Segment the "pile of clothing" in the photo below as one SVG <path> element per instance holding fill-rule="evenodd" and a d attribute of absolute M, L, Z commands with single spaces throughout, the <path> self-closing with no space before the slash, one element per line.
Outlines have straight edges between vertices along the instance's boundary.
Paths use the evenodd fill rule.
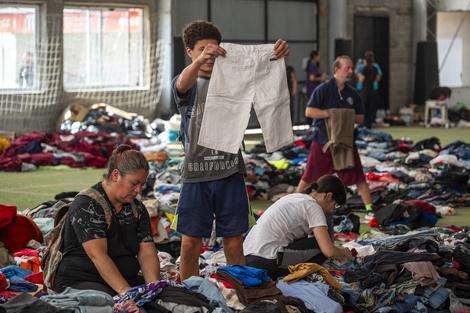
<path fill-rule="evenodd" d="M 28 303 L 49 312 L 96 310 L 103 312 L 237 312 L 413 312 L 441 311 L 460 312 L 470 311 L 470 227 L 435 227 L 438 217 L 458 213 L 458 208 L 470 206 L 469 182 L 470 145 L 460 141 L 441 147 L 438 139 L 430 138 L 414 144 L 407 137 L 395 141 L 389 134 L 358 128 L 356 141 L 372 195 L 375 217 L 368 223 L 376 228 L 360 233 L 360 218 L 354 212 L 364 211 L 364 205 L 355 188 L 349 188 L 347 203 L 335 211 L 334 221 L 335 239 L 354 251 L 355 257 L 349 262 L 331 259 L 322 264 L 298 264 L 289 268 L 291 274 L 273 282 L 263 270 L 242 266 L 226 266 L 221 239 L 214 236 L 204 239 L 200 259 L 200 275 L 181 282 L 179 278 L 180 234 L 169 228 L 174 216 L 181 186 L 181 167 L 185 157 L 170 151 L 159 143 L 149 138 L 129 141 L 147 155 L 151 170 L 142 198 L 151 218 L 154 240 L 160 260 L 161 280 L 140 286 L 113 298 L 98 292 L 89 293 L 68 288 L 63 294 L 42 290 L 42 274 L 35 251 L 42 245 L 42 238 L 52 227 L 54 217 L 59 208 L 73 199 L 74 193 L 59 194 L 51 200 L 19 213 L 11 208 L 1 211 L 9 214 L 0 217 L 0 223 L 8 225 L 19 216 L 33 224 L 28 231 L 22 231 L 21 243 L 8 241 L 0 243 L 0 312 L 19 309 L 21 303 Z M 293 144 L 273 153 L 267 153 L 262 142 L 243 154 L 248 173 L 246 183 L 251 199 L 266 199 L 275 200 L 294 191 L 305 168 L 309 150 L 309 132 L 297 133 Z M 47 134 L 35 134 L 41 143 L 53 142 Z M 89 142 L 90 134 L 77 138 L 73 135 L 74 142 Z M 103 153 L 110 153 L 105 143 L 100 149 Z"/>

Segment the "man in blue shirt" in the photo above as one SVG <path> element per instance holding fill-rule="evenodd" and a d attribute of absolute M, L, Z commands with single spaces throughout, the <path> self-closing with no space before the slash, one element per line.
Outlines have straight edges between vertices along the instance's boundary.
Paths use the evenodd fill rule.
<path fill-rule="evenodd" d="M 312 143 L 306 169 L 297 188 L 297 192 L 301 192 L 307 188 L 312 182 L 324 175 L 336 173 L 343 182 L 345 186 L 348 186 L 356 184 L 370 218 L 373 216 L 372 211 L 372 202 L 369 188 L 363 172 L 360 158 L 356 146 L 353 144 L 354 162 L 355 166 L 351 169 L 346 169 L 337 171 L 333 168 L 333 164 L 331 152 L 329 148 L 324 152 L 322 150 L 323 146 L 329 141 L 325 123 L 325 119 L 329 118 L 327 110 L 337 108 L 345 108 L 354 109 L 355 114 L 354 123 L 358 124 L 362 123 L 364 116 L 364 108 L 360 95 L 354 88 L 347 84 L 351 80 L 353 73 L 353 64 L 351 60 L 348 56 L 340 56 L 334 61 L 333 66 L 334 76 L 326 83 L 320 85 L 314 92 L 307 105 L 306 116 L 313 119 L 313 125 L 315 129 L 312 136 Z M 353 127 L 349 131 L 354 132 Z"/>

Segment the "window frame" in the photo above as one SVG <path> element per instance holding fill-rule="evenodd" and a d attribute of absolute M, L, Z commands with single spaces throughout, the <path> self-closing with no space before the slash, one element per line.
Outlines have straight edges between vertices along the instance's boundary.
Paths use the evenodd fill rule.
<path fill-rule="evenodd" d="M 143 83 L 139 86 L 133 86 L 125 85 L 117 86 L 95 85 L 75 87 L 67 87 L 65 81 L 65 75 L 63 77 L 62 82 L 64 93 L 91 92 L 102 92 L 125 91 L 131 91 L 150 90 L 150 76 L 145 69 L 145 64 L 149 64 L 150 58 L 150 46 L 149 15 L 149 10 L 147 6 L 139 3 L 131 5 L 129 4 L 114 4 L 110 5 L 105 3 L 99 4 L 85 3 L 69 2 L 65 2 L 63 6 L 63 14 L 66 9 L 79 10 L 93 10 L 104 11 L 125 10 L 129 13 L 131 9 L 137 9 L 141 10 L 141 38 L 139 50 L 140 50 L 141 56 L 139 63 L 141 75 L 141 81 Z M 63 55 L 62 70 L 65 73 L 65 55 Z M 62 39 L 66 36 L 62 31 Z"/>
<path fill-rule="evenodd" d="M 40 41 L 41 27 L 41 20 L 42 16 L 41 13 L 41 9 L 42 3 L 18 3 L 8 2 L 6 3 L 0 3 L 0 8 L 10 7 L 19 8 L 30 8 L 34 9 L 35 13 L 34 30 L 34 42 L 32 46 L 34 47 L 33 58 L 35 66 L 34 77 L 34 83 L 32 87 L 28 88 L 22 88 L 21 86 L 15 87 L 6 87 L 0 86 L 0 94 L 36 94 L 42 92 L 42 85 L 39 79 L 42 69 L 38 60 L 38 45 Z M 19 75 L 19 68 L 17 68 L 17 73 L 16 71 L 15 76 Z M 3 71 L 2 75 L 6 74 Z M 1 59 L 0 62 L 4 62 Z"/>

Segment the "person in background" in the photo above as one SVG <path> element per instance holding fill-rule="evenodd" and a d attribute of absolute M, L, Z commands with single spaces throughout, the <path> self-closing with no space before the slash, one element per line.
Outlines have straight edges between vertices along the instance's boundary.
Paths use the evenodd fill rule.
<path fill-rule="evenodd" d="M 373 83 L 373 93 L 376 111 L 375 111 L 372 122 L 373 122 L 380 118 L 384 118 L 387 114 L 384 106 L 380 103 L 379 92 L 379 83 L 383 75 L 382 71 L 379 65 L 375 61 L 374 53 L 370 51 L 366 51 L 360 63 L 358 61 L 356 74 L 357 78 L 357 90 L 361 93 L 362 88 L 363 84 L 360 80 L 360 75 L 364 74 L 363 72 L 366 65 L 367 60 L 371 60 L 371 62 L 375 68 L 377 72 L 377 74 Z"/>
<path fill-rule="evenodd" d="M 357 91 L 347 83 L 351 80 L 353 73 L 353 64 L 351 60 L 348 56 L 340 56 L 334 61 L 333 66 L 334 76 L 326 83 L 320 85 L 314 92 L 307 105 L 306 116 L 313 119 L 314 132 L 311 137 L 312 141 L 306 169 L 297 187 L 297 192 L 301 192 L 307 188 L 311 182 L 315 181 L 323 175 L 336 173 L 346 186 L 348 186 L 356 184 L 366 209 L 368 213 L 367 218 L 373 218 L 372 205 L 372 201 L 369 188 L 363 172 L 361 161 L 356 146 L 353 141 L 353 148 L 354 168 L 350 169 L 334 170 L 331 149 L 329 148 L 324 152 L 323 147 L 329 140 L 326 128 L 325 119 L 329 118 L 328 109 L 342 108 L 354 110 L 354 123 L 358 124 L 362 123 L 364 116 L 364 109 L 361 98 Z M 343 131 L 354 133 L 354 125 L 351 125 L 351 129 L 343 129 Z M 345 127 L 342 125 L 336 125 L 340 127 Z"/>
<path fill-rule="evenodd" d="M 367 52 L 364 55 L 363 64 L 364 65 L 360 67 L 358 75 L 358 85 L 360 82 L 361 86 L 360 92 L 364 106 L 365 112 L 364 118 L 363 125 L 370 129 L 372 128 L 372 125 L 375 121 L 377 107 L 378 97 L 377 91 L 375 88 L 375 83 L 377 86 L 380 79 L 381 75 L 379 74 L 376 66 L 374 66 L 374 57 L 372 52 Z"/>
<path fill-rule="evenodd" d="M 335 246 L 330 238 L 327 228 L 327 218 L 324 213 L 332 213 L 336 206 L 346 203 L 346 192 L 343 182 L 335 175 L 326 175 L 319 178 L 317 182 L 313 182 L 308 188 L 301 193 L 290 194 L 283 197 L 270 206 L 261 216 L 248 234 L 244 242 L 244 248 L 246 263 L 249 266 L 266 270 L 269 277 L 274 280 L 281 276 L 285 276 L 289 274 L 288 266 L 300 263 L 316 263 L 321 265 L 327 258 L 351 259 L 351 251 L 347 248 Z"/>
<path fill-rule="evenodd" d="M 29 51 L 25 51 L 22 57 L 24 64 L 20 67 L 19 74 L 19 86 L 23 88 L 32 87 L 34 84 L 34 69 L 33 54 Z"/>
<path fill-rule="evenodd" d="M 243 235 L 255 222 L 248 199 L 244 178 L 246 170 L 240 148 L 236 154 L 210 149 L 197 144 L 204 114 L 208 88 L 216 58 L 225 56 L 227 52 L 220 45 L 222 38 L 220 31 L 213 23 L 200 20 L 189 23 L 183 30 L 183 41 L 188 55 L 192 61 L 181 73 L 173 79 L 172 88 L 177 107 L 188 106 L 190 99 L 194 99 L 188 133 L 189 141 L 184 145 L 185 157 L 182 173 L 182 186 L 176 214 L 171 227 L 182 234 L 182 238 L 180 262 L 180 278 L 182 282 L 190 277 L 199 275 L 199 260 L 202 244 L 202 238 L 211 237 L 212 227 L 215 219 L 217 237 L 222 237 L 222 243 L 227 265 L 245 265 L 245 260 L 243 252 Z M 285 57 L 289 54 L 289 47 L 285 40 L 278 40 L 273 47 L 274 59 L 278 60 Z M 217 165 L 204 167 L 199 165 L 210 160 L 220 161 L 224 166 Z M 197 87 L 195 97 L 192 90 L 195 83 Z M 193 163 L 198 170 L 193 170 Z M 224 164 L 232 164 L 229 168 Z"/>
<path fill-rule="evenodd" d="M 314 50 L 310 53 L 310 57 L 306 68 L 307 74 L 306 81 L 307 99 L 311 99 L 310 98 L 314 91 L 325 79 L 326 75 L 325 73 L 321 74 L 319 70 L 319 64 L 321 57 L 319 51 Z M 311 125 L 313 120 L 307 116 L 307 121 L 308 125 Z"/>
<path fill-rule="evenodd" d="M 56 291 L 60 293 L 68 287 L 82 290 L 87 289 L 103 291 L 113 296 L 128 291 L 133 287 L 159 280 L 160 276 L 160 269 L 159 260 L 153 238 L 149 215 L 144 205 L 136 198 L 146 183 L 149 170 L 148 162 L 143 154 L 127 145 L 122 145 L 115 149 L 109 161 L 108 170 L 104 176 L 104 180 L 91 187 L 101 193 L 111 210 L 111 221 L 108 225 L 104 209 L 99 200 L 85 195 L 78 195 L 72 202 L 66 217 L 64 228 L 64 255 L 59 265 L 55 278 Z"/>
<path fill-rule="evenodd" d="M 294 68 L 292 66 L 288 65 L 288 59 L 289 58 L 285 57 L 286 68 L 287 82 L 290 98 L 290 109 L 292 124 L 294 124 L 294 113 L 295 97 L 297 94 L 298 83 L 297 80 Z"/>

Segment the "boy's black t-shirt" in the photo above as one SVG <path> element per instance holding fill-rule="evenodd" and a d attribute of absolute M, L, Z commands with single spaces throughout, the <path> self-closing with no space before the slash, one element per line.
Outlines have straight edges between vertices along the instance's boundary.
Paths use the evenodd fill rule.
<path fill-rule="evenodd" d="M 111 258 L 124 278 L 132 285 L 140 269 L 138 261 L 136 257 L 139 251 L 139 244 L 145 242 L 153 242 L 153 238 L 149 215 L 144 205 L 135 199 L 137 211 L 137 219 L 130 204 L 125 204 L 119 213 L 116 212 L 100 182 L 92 187 L 102 193 L 111 209 L 112 219 L 109 228 L 105 218 L 104 210 L 96 200 L 86 196 L 78 196 L 72 203 L 67 215 L 64 232 L 64 256 L 57 271 L 55 282 L 58 292 L 62 291 L 67 286 L 74 286 L 81 282 L 95 282 L 106 284 L 83 248 L 82 243 L 94 239 L 107 238 L 108 254 Z"/>

